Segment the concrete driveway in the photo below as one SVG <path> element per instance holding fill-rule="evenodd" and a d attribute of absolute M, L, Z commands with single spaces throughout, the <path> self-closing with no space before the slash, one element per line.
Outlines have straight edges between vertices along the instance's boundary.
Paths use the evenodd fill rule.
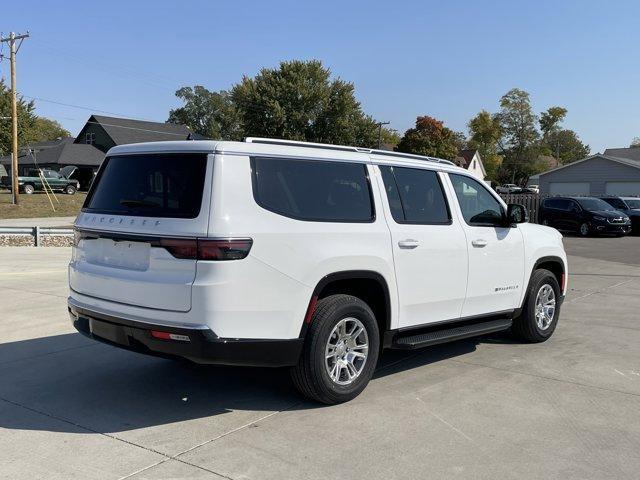
<path fill-rule="evenodd" d="M 619 239 L 566 238 L 572 276 L 569 292 L 555 336 L 543 345 L 514 344 L 506 334 L 459 342 L 412 353 L 385 352 L 372 384 L 354 402 L 327 408 L 302 400 L 291 387 L 286 371 L 221 367 L 198 367 L 134 354 L 89 341 L 72 331 L 66 313 L 66 264 L 70 249 L 0 248 L 0 456 L 0 478 L 99 478 L 359 479 L 474 478 L 487 479 L 637 479 L 640 464 L 640 237 Z"/>

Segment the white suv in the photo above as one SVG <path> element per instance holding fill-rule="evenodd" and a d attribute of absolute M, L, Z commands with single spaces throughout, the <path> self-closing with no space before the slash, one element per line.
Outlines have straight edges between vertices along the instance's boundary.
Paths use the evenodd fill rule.
<path fill-rule="evenodd" d="M 511 328 L 523 341 L 545 342 L 555 329 L 567 281 L 567 262 L 560 234 L 554 229 L 526 222 L 526 212 L 521 205 L 507 205 L 481 181 L 447 161 L 391 152 L 296 142 L 249 138 L 245 142 L 205 141 L 164 142 L 118 146 L 108 152 L 76 223 L 75 245 L 69 269 L 70 295 L 68 303 L 73 324 L 80 332 L 99 341 L 143 353 L 209 363 L 256 366 L 291 367 L 293 381 L 304 395 L 328 404 L 351 400 L 367 386 L 383 348 L 413 349 Z"/>

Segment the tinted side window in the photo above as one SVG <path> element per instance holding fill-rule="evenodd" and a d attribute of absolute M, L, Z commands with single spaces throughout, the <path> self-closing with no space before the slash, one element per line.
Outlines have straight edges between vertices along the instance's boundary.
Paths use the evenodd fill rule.
<path fill-rule="evenodd" d="M 400 223 L 433 224 L 446 224 L 450 222 L 451 218 L 442 187 L 436 172 L 428 170 L 399 167 L 381 167 L 383 178 L 389 199 L 394 220 Z"/>
<path fill-rule="evenodd" d="M 380 168 L 392 215 L 393 218 L 396 222 L 401 223 L 405 221 L 404 213 L 402 208 L 402 204 L 393 172 L 392 167 L 382 166 Z"/>
<path fill-rule="evenodd" d="M 374 220 L 374 212 L 365 164 L 322 161 L 311 161 L 253 157 L 252 162 L 254 198 L 259 205 L 266 209 L 282 215 L 297 219 L 313 221 L 370 222 Z"/>
<path fill-rule="evenodd" d="M 467 176 L 454 174 L 449 174 L 465 220 L 469 225 L 492 226 L 502 223 L 503 219 L 503 208 L 499 201 L 479 182 Z"/>
<path fill-rule="evenodd" d="M 559 204 L 558 200 L 554 199 L 545 199 L 543 202 L 543 207 L 547 208 L 551 208 L 555 209 L 559 208 Z"/>

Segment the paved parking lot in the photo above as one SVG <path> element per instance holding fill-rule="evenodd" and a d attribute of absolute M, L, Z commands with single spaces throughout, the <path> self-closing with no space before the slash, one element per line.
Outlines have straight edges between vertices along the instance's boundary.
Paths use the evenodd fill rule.
<path fill-rule="evenodd" d="M 278 370 L 188 366 L 177 362 L 141 356 L 92 342 L 73 332 L 66 313 L 68 248 L 0 248 L 0 478 L 97 478 L 131 478 L 332 479 L 337 478 L 398 479 L 434 478 L 531 479 L 637 479 L 640 466 L 640 237 L 596 239 L 568 238 L 564 240 L 570 256 L 571 285 L 554 338 L 541 345 L 515 344 L 504 334 L 408 353 L 386 352 L 371 384 L 354 402 L 326 408 L 302 400 L 290 385 L 286 372 Z"/>

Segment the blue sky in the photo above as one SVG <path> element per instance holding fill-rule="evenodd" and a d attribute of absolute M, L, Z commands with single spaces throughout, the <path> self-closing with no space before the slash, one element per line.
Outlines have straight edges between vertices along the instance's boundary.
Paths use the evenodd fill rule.
<path fill-rule="evenodd" d="M 210 1 L 165 1 L 51 2 L 23 0 L 4 4 L 0 25 L 1 32 L 30 30 L 32 37 L 24 42 L 18 60 L 19 91 L 29 96 L 133 117 L 165 121 L 170 108 L 179 105 L 173 94 L 179 86 L 201 84 L 212 90 L 227 89 L 244 75 L 254 75 L 263 67 L 274 67 L 283 59 L 320 59 L 336 75 L 355 84 L 356 94 L 365 111 L 402 132 L 413 124 L 417 115 L 431 115 L 444 121 L 450 128 L 466 131 L 466 122 L 482 108 L 496 112 L 500 96 L 514 86 L 529 91 L 536 113 L 556 104 L 569 108 L 565 126 L 575 130 L 595 153 L 609 147 L 627 146 L 633 137 L 640 136 L 640 65 L 638 61 L 640 2 L 634 1 L 429 1 L 256 1 L 232 2 Z M 59 120 L 74 135 L 92 111 L 37 100 L 37 113 Z M 8 60 L 0 63 L 0 76 L 8 77 Z"/>

